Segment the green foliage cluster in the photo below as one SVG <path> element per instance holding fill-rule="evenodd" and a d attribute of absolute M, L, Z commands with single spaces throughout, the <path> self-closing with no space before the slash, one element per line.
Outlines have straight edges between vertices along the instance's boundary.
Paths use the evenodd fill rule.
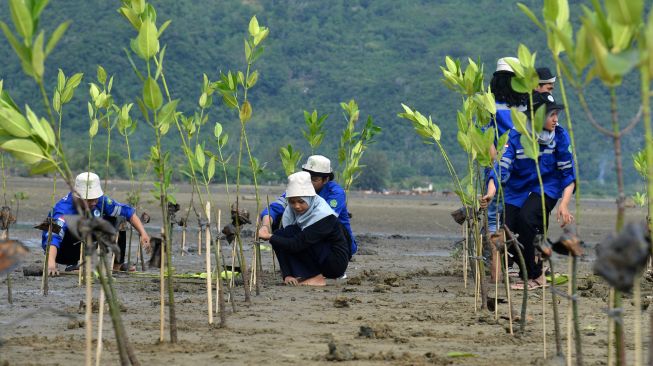
<path fill-rule="evenodd" d="M 190 101 L 209 103 L 210 95 L 200 91 L 203 80 L 197 78 L 203 72 L 214 79 L 243 63 L 243 55 L 228 51 L 242 47 L 247 21 L 253 14 L 273 31 L 266 41 L 265 62 L 258 67 L 255 122 L 248 126 L 249 142 L 254 156 L 268 163 L 259 182 L 283 181 L 285 174 L 278 148 L 290 145 L 306 153 L 312 149 L 303 137 L 304 110 L 332 116 L 323 123 L 324 133 L 317 153 L 329 156 L 335 164 L 338 154 L 340 132 L 346 128 L 346 120 L 334 117 L 343 113 L 338 103 L 354 98 L 363 109 L 361 113 L 374 116 L 384 132 L 360 163 L 369 166 L 359 181 L 360 188 L 379 163 L 388 165 L 377 171 L 386 173 L 384 187 L 402 187 L 421 178 L 435 182 L 447 181 L 448 167 L 442 159 L 433 159 L 430 149 L 417 141 L 409 125 L 397 121 L 396 106 L 409 99 L 413 108 L 431 114 L 442 130 L 441 142 L 450 154 L 451 163 L 460 171 L 466 164 L 466 154 L 457 147 L 457 115 L 454 107 L 460 100 L 443 86 L 438 68 L 447 55 L 457 58 L 478 57 L 484 66 L 485 79 L 489 80 L 497 59 L 514 54 L 519 41 L 538 53 L 537 66 L 555 67 L 546 49 L 548 39 L 513 3 L 486 0 L 444 1 L 346 0 L 317 1 L 303 0 L 277 0 L 204 2 L 161 0 L 155 4 L 160 19 L 172 19 L 173 27 L 161 35 L 163 43 L 168 44 L 165 60 L 171 88 L 181 100 L 176 109 L 190 116 L 198 107 Z M 67 74 L 80 71 L 93 76 L 101 63 L 109 75 L 118 75 L 113 86 L 114 100 L 134 100 L 143 94 L 142 84 L 132 72 L 123 47 L 129 44 L 133 32 L 116 13 L 117 3 L 70 0 L 50 3 L 43 26 L 43 56 Z M 595 141 L 594 131 L 582 118 L 576 97 L 571 95 L 569 105 L 576 118 L 579 159 L 584 179 L 590 183 L 604 180 L 606 191 L 613 192 L 614 177 L 611 154 Z M 73 172 L 85 169 L 87 161 L 76 156 L 86 154 L 89 137 L 78 132 L 87 130 L 86 94 L 76 93 L 66 110 L 62 135 Z M 0 47 L 0 76 L 19 106 L 41 98 L 28 79 L 21 77 L 23 67 L 34 66 L 16 58 L 10 45 L 4 41 Z M 638 98 L 629 98 L 637 92 L 636 74 L 623 79 L 618 97 L 624 115 L 637 110 Z M 144 129 L 138 129 L 130 138 L 134 160 L 145 159 L 150 142 Z M 593 91 L 594 82 L 588 85 L 588 103 L 599 108 L 594 115 L 608 114 L 609 96 L 602 90 Z M 131 43 L 131 52 L 155 53 L 159 44 L 147 44 L 147 27 L 138 27 L 138 35 Z M 628 156 L 643 145 L 642 133 L 625 136 L 624 154 Z M 232 120 L 226 107 L 211 109 L 210 122 Z M 112 154 L 125 157 L 126 143 L 117 139 L 111 143 Z M 187 163 L 180 150 L 169 157 L 171 166 L 182 167 Z M 54 88 L 57 74 L 47 69 L 43 75 L 45 87 Z M 0 20 L 11 23 L 8 2 L 1 1 Z M 637 174 L 632 166 L 627 166 L 626 183 L 638 184 Z M 95 138 L 93 152 L 106 151 L 106 138 Z M 128 177 L 127 166 L 113 159 L 115 173 Z M 47 44 L 61 33 L 67 28 L 55 51 L 50 53 Z M 235 137 L 241 126 L 230 122 L 222 127 Z M 541 6 L 538 0 L 522 1 L 532 9 Z M 241 172 L 244 183 L 253 176 L 249 168 Z M 217 168 L 214 179 L 219 182 L 223 173 Z M 572 1 L 571 5 L 578 13 L 580 1 Z M 235 146 L 227 146 L 226 157 L 234 152 Z M 158 95 L 149 93 L 154 98 L 146 103 L 158 103 Z M 46 111 L 35 109 L 36 115 L 44 115 Z M 28 46 L 38 48 L 37 39 Z M 169 134 L 162 137 L 171 141 L 174 137 Z M 162 33 L 166 23 L 156 30 Z M 211 134 L 209 128 L 199 133 Z M 97 137 L 107 132 L 101 129 Z"/>

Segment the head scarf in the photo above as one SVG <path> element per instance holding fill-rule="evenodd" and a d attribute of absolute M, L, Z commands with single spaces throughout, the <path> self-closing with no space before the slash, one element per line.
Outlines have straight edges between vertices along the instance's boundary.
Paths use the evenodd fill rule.
<path fill-rule="evenodd" d="M 309 206 L 306 212 L 300 215 L 296 214 L 292 208 L 289 201 L 284 211 L 282 218 L 282 222 L 283 228 L 294 224 L 299 226 L 301 230 L 330 215 L 336 215 L 332 209 L 322 197 L 315 195 L 317 196 L 302 196 L 301 199 L 305 201 Z"/>

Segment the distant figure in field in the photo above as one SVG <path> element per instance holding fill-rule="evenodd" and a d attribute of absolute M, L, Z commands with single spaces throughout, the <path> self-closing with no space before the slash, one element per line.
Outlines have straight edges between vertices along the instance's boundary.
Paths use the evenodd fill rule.
<path fill-rule="evenodd" d="M 311 181 L 311 175 L 307 172 L 298 172 L 289 176 L 286 196 L 288 204 L 283 213 L 280 229 L 276 230 L 269 240 L 277 256 L 280 266 L 284 283 L 288 285 L 297 285 L 322 286 L 326 285 L 326 278 L 340 278 L 345 272 L 351 255 L 350 250 L 351 246 L 342 223 L 338 219 L 329 204 L 321 197 L 317 195 Z"/>
<path fill-rule="evenodd" d="M 80 242 L 69 232 L 65 216 L 70 215 L 79 215 L 75 204 L 76 200 L 78 208 L 84 205 L 80 200 L 85 200 L 94 217 L 102 217 L 115 225 L 119 217 L 128 220 L 140 236 L 140 242 L 146 251 L 150 252 L 150 238 L 145 229 L 134 208 L 128 205 L 120 203 L 104 195 L 99 178 L 94 172 L 83 172 L 76 177 L 73 190 L 57 202 L 48 216 L 53 221 L 50 243 L 50 251 L 48 263 L 48 274 L 53 275 L 58 275 L 58 264 L 66 265 L 66 271 L 77 270 L 80 253 Z M 113 270 L 134 271 L 135 267 L 123 262 L 126 249 L 126 239 L 118 241 L 122 253 L 116 253 L 116 262 Z M 42 247 L 45 251 L 48 241 L 48 230 L 44 230 L 42 234 Z"/>
<path fill-rule="evenodd" d="M 311 178 L 310 180 L 316 193 L 326 201 L 345 228 L 351 240 L 351 256 L 357 252 L 357 245 L 350 224 L 350 216 L 347 207 L 347 203 L 345 191 L 338 183 L 334 181 L 334 176 L 329 159 L 321 155 L 313 155 L 308 157 L 307 161 L 302 167 L 303 171 L 310 173 Z M 287 201 L 285 193 L 262 211 L 260 215 L 262 225 L 259 231 L 259 237 L 264 240 L 268 240 L 275 229 L 279 228 L 282 216 L 287 205 Z"/>

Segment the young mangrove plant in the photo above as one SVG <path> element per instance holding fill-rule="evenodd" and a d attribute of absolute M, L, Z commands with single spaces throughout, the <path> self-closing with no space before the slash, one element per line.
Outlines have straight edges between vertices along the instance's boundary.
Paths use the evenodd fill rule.
<path fill-rule="evenodd" d="M 372 117 L 368 116 L 364 126 L 360 132 L 356 131 L 356 125 L 360 116 L 360 111 L 356 102 L 352 99 L 348 103 L 342 102 L 340 105 L 344 112 L 347 124 L 341 135 L 340 143 L 338 151 L 338 159 L 341 170 L 339 176 L 339 180 L 342 184 L 346 195 L 352 186 L 354 181 L 359 177 L 364 166 L 360 165 L 360 161 L 369 145 L 375 142 L 373 138 L 381 132 L 381 127 L 374 124 Z"/>
<path fill-rule="evenodd" d="M 328 118 L 328 114 L 319 115 L 317 110 L 313 110 L 311 114 L 305 110 L 304 113 L 304 117 L 306 129 L 301 132 L 308 143 L 311 149 L 311 155 L 314 155 L 316 151 L 322 143 L 326 133 L 324 126 L 324 121 Z M 289 175 L 293 173 L 287 174 Z"/>

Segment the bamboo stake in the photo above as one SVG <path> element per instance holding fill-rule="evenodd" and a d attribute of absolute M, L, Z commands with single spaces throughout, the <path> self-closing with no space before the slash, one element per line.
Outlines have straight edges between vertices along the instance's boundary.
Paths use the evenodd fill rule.
<path fill-rule="evenodd" d="M 499 253 L 496 247 L 491 244 L 493 249 L 492 252 L 493 259 L 492 270 L 494 275 L 495 283 L 495 306 L 494 304 L 495 320 L 499 319 L 498 318 L 498 304 L 499 278 L 498 280 L 499 274 L 500 258 Z"/>
<path fill-rule="evenodd" d="M 568 301 L 567 312 L 566 316 L 567 324 L 566 333 L 567 339 L 567 343 L 566 366 L 572 366 L 572 356 L 573 352 L 572 348 L 573 336 L 572 312 L 573 306 L 571 302 L 572 301 Z M 608 365 L 610 365 L 610 333 L 610 323 L 608 326 Z M 572 274 L 573 266 L 572 262 L 573 260 L 570 255 L 568 258 L 568 273 Z M 568 283 L 568 296 L 572 296 L 572 285 L 570 280 Z"/>
<path fill-rule="evenodd" d="M 85 267 L 86 297 L 85 295 L 86 302 L 85 317 L 86 338 L 85 365 L 90 366 L 92 365 L 92 302 L 92 296 L 91 259 L 91 255 L 86 255 L 84 263 Z M 91 235 L 89 234 L 86 239 L 86 243 L 91 243 Z M 85 246 L 85 243 L 80 244 Z"/>
<path fill-rule="evenodd" d="M 547 281 L 545 273 L 541 273 L 544 278 L 544 286 L 542 289 L 542 322 L 543 330 L 542 328 L 543 346 L 543 356 L 545 360 L 547 357 L 547 351 L 546 322 L 546 293 Z M 543 259 L 540 260 L 543 261 Z M 555 276 L 555 274 L 552 275 Z"/>
<path fill-rule="evenodd" d="M 187 226 L 185 222 L 182 229 L 181 249 L 181 256 L 185 256 L 186 248 L 185 250 L 186 244 L 186 242 Z"/>
<path fill-rule="evenodd" d="M 213 324 L 212 282 L 212 278 L 211 257 L 211 242 L 210 225 L 211 221 L 210 208 L 210 202 L 206 202 L 205 208 L 205 212 L 207 219 L 207 224 L 205 228 L 205 232 L 206 248 L 205 253 L 206 271 L 207 275 L 206 279 L 207 291 L 207 301 L 208 321 L 209 325 Z"/>
<path fill-rule="evenodd" d="M 463 253 L 464 251 L 463 260 L 463 270 L 464 288 L 467 289 L 467 285 L 468 265 L 468 243 L 467 222 L 465 222 L 462 229 L 463 231 L 464 242 L 463 243 Z"/>
<path fill-rule="evenodd" d="M 558 311 L 557 300 L 557 296 L 554 288 L 555 284 L 555 273 L 553 262 L 550 256 L 548 259 L 550 270 L 552 274 L 551 297 L 552 304 L 553 308 L 554 322 L 555 340 L 556 346 L 556 356 L 561 357 L 563 356 L 562 349 L 560 333 L 559 315 Z"/>
<path fill-rule="evenodd" d="M 82 242 L 80 242 L 80 251 L 79 264 L 83 263 L 84 255 L 84 243 Z M 82 281 L 82 274 L 83 270 L 81 266 L 79 266 L 78 269 L 78 287 L 81 287 Z"/>
<path fill-rule="evenodd" d="M 608 366 L 614 366 L 614 354 L 613 356 L 614 348 L 614 319 L 610 316 L 608 316 L 608 346 L 607 350 L 608 354 L 607 361 Z M 614 288 L 611 287 L 609 291 L 608 311 L 610 314 L 613 308 L 614 298 Z"/>
<path fill-rule="evenodd" d="M 508 256 L 507 244 L 504 248 L 504 254 L 505 270 L 504 275 L 507 298 L 509 310 L 509 326 L 510 334 L 514 336 L 513 323 L 513 308 L 511 298 L 511 292 L 509 280 Z M 504 231 L 504 243 L 506 243 L 506 236 Z"/>
<path fill-rule="evenodd" d="M 577 257 L 572 256 L 572 261 L 571 284 L 572 292 L 571 297 L 573 317 L 574 331 L 574 336 L 576 356 L 576 366 L 583 366 L 583 357 L 581 337 L 580 326 L 579 313 L 577 295 Z"/>
<path fill-rule="evenodd" d="M 642 366 L 642 332 L 641 301 L 641 278 L 639 275 L 635 277 L 634 286 L 634 290 L 633 294 L 635 311 L 634 317 L 635 327 L 635 366 Z"/>
<path fill-rule="evenodd" d="M 160 270 L 160 335 L 159 340 L 161 343 L 164 342 L 165 316 L 165 264 L 166 259 L 165 252 L 166 254 L 165 247 L 163 240 L 162 241 L 161 249 Z"/>
<path fill-rule="evenodd" d="M 222 265 L 221 258 L 222 260 L 221 247 L 220 236 L 218 232 L 216 240 L 216 245 L 215 249 L 216 257 L 217 274 L 216 279 L 216 314 L 220 314 L 220 327 L 226 326 L 226 315 L 225 311 L 224 290 L 223 281 L 222 283 L 221 275 L 225 269 Z M 217 224 L 218 230 L 221 226 L 221 211 L 222 210 L 218 209 L 217 220 L 218 226 Z"/>
<path fill-rule="evenodd" d="M 203 244 L 202 237 L 202 225 L 200 225 L 198 231 L 198 255 L 201 255 L 202 253 L 202 242 Z"/>
<path fill-rule="evenodd" d="M 144 257 L 143 249 L 139 239 L 138 250 L 138 252 L 140 260 L 141 268 L 142 271 L 145 272 Z"/>
<path fill-rule="evenodd" d="M 96 355 L 95 362 L 96 366 L 100 365 L 101 356 L 103 345 L 103 321 L 105 301 L 105 295 L 104 290 L 102 286 L 100 286 L 99 300 L 98 321 L 98 331 L 97 340 Z M 100 276 L 104 276 L 104 266 L 100 265 L 99 270 Z M 113 264 L 115 259 L 115 254 L 113 254 L 111 263 Z M 113 275 L 110 272 L 109 276 Z M 104 260 L 103 258 L 99 260 Z"/>

